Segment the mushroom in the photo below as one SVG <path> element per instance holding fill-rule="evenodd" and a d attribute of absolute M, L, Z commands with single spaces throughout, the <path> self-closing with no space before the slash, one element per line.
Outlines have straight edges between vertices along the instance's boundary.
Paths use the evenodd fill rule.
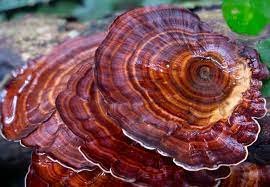
<path fill-rule="evenodd" d="M 56 106 L 62 119 L 69 128 L 78 136 L 86 142 L 79 147 L 81 153 L 88 160 L 99 167 L 104 171 L 111 174 L 116 177 L 126 181 L 153 186 L 172 186 L 179 185 L 184 186 L 185 184 L 200 185 L 202 183 L 211 185 L 217 182 L 221 178 L 225 177 L 230 173 L 228 168 L 221 168 L 219 172 L 203 171 L 199 171 L 194 173 L 183 170 L 173 164 L 170 159 L 143 148 L 136 143 L 125 136 L 121 129 L 111 117 L 107 113 L 106 103 L 97 88 L 93 80 L 93 71 L 91 69 L 83 74 L 76 74 L 69 80 L 67 89 L 60 93 L 56 101 Z"/>
<path fill-rule="evenodd" d="M 221 181 L 220 187 L 237 187 L 241 186 L 248 187 L 268 187 L 270 184 L 270 165 L 259 165 L 254 163 L 246 162 L 245 162 L 238 165 L 231 167 L 231 171 L 232 171 L 231 175 L 227 178 Z"/>
<path fill-rule="evenodd" d="M 270 160 L 269 155 L 270 151 L 269 147 L 270 141 L 269 133 L 270 128 L 269 124 L 270 112 L 269 114 L 270 106 L 270 98 L 266 98 L 268 111 L 266 115 L 262 118 L 258 120 L 261 127 L 261 131 L 258 140 L 253 145 L 249 147 L 249 155 L 248 160 L 238 165 L 231 167 L 231 173 L 229 177 L 221 181 L 221 187 L 228 187 L 226 186 L 235 187 L 241 186 L 248 187 L 266 187 L 270 186 Z"/>
<path fill-rule="evenodd" d="M 132 184 L 126 183 L 111 176 L 105 173 L 98 169 L 91 171 L 86 171 L 76 172 L 71 169 L 65 167 L 60 164 L 49 159 L 46 154 L 35 154 L 35 152 L 32 156 L 32 162 L 29 168 L 26 178 L 26 186 L 31 187 L 38 187 L 58 186 L 81 187 L 91 186 L 94 187 L 127 187 L 132 186 Z"/>
<path fill-rule="evenodd" d="M 75 39 L 66 41 L 62 44 L 54 48 L 50 54 L 39 58 L 30 62 L 24 67 L 13 73 L 13 79 L 6 85 L 5 96 L 2 102 L 2 116 L 1 120 L 3 125 L 3 134 L 7 139 L 16 140 L 20 140 L 24 146 L 40 147 L 38 151 L 45 152 L 51 157 L 71 166 L 76 169 L 90 168 L 95 166 L 87 161 L 83 157 L 76 149 L 83 143 L 72 131 L 66 127 L 55 108 L 55 100 L 59 93 L 64 90 L 70 77 L 74 74 L 79 73 L 84 69 L 92 68 L 94 62 L 93 60 L 95 49 L 104 37 L 103 32 L 89 37 L 79 37 Z"/>
<path fill-rule="evenodd" d="M 38 58 L 16 72 L 13 79 L 8 83 L 1 106 L 3 133 L 7 139 L 20 141 L 25 146 L 32 147 L 35 151 L 27 179 L 27 185 L 33 186 L 40 182 L 45 185 L 78 186 L 84 184 L 88 186 L 103 185 L 107 181 L 112 185 L 179 186 L 213 186 L 218 184 L 220 179 L 226 178 L 230 173 L 229 165 L 237 164 L 245 160 L 248 154 L 247 149 L 257 138 L 260 128 L 255 118 L 259 118 L 265 115 L 265 101 L 259 91 L 262 79 L 268 76 L 268 71 L 259 61 L 256 51 L 241 45 L 224 36 L 215 33 L 193 13 L 185 9 L 167 6 L 134 9 L 118 17 L 110 27 L 106 37 L 104 33 L 70 39 L 54 48 L 50 54 Z"/>
<path fill-rule="evenodd" d="M 262 118 L 257 121 L 259 122 L 261 129 L 261 131 L 256 142 L 251 146 L 249 148 L 249 155 L 247 159 L 248 162 L 250 162 L 262 165 L 269 165 L 270 163 L 270 97 L 267 97 L 266 100 L 267 104 L 266 105 L 267 110 L 267 114 Z"/>
<path fill-rule="evenodd" d="M 224 165 L 233 165 L 243 162 L 248 154 L 247 147 L 256 141 L 260 128 L 255 118 L 262 118 L 265 114 L 265 100 L 259 91 L 262 85 L 261 80 L 269 75 L 267 69 L 260 63 L 258 55 L 255 50 L 244 46 L 222 35 L 212 32 L 210 27 L 201 21 L 198 16 L 185 9 L 167 6 L 139 8 L 125 13 L 117 18 L 110 27 L 107 35 L 98 48 L 95 57 L 96 62 L 95 71 L 96 86 L 104 97 L 109 116 L 113 118 L 126 136 L 148 149 L 156 149 L 160 154 L 172 157 L 175 164 L 191 171 L 206 169 L 212 170 Z"/>
<path fill-rule="evenodd" d="M 203 183 L 212 186 L 218 183 L 219 179 L 223 178 L 229 175 L 230 170 L 226 166 L 216 171 L 208 171 L 204 170 L 196 172 L 190 172 L 178 167 L 168 158 L 162 156 L 153 151 L 145 149 L 135 142 L 126 137 L 122 132 L 121 128 L 107 114 L 104 101 L 102 96 L 95 85 L 93 72 L 94 58 L 94 53 L 97 46 L 104 37 L 103 33 L 95 35 L 75 38 L 67 41 L 53 49 L 51 53 L 40 58 L 33 62 L 27 67 L 19 71 L 9 83 L 6 88 L 6 94 L 1 106 L 2 112 L 3 132 L 6 138 L 14 140 L 20 140 L 22 144 L 29 147 L 33 147 L 38 154 L 46 154 L 46 159 L 58 164 L 75 172 L 93 172 L 95 171 L 109 173 L 115 177 L 130 183 L 155 186 L 194 185 L 201 186 Z M 42 172 L 37 176 L 44 177 L 51 177 L 49 172 Z M 28 181 L 37 174 L 30 172 Z M 31 76 L 31 80 L 26 78 Z M 34 178 L 33 181 L 38 180 Z"/>

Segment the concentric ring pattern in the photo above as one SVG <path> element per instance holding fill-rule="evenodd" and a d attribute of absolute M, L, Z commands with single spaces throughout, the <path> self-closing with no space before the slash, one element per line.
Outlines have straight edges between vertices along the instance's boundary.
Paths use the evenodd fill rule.
<path fill-rule="evenodd" d="M 251 145 L 257 138 L 260 128 L 255 119 L 266 115 L 265 100 L 259 91 L 262 85 L 261 80 L 269 75 L 266 67 L 261 64 L 256 51 L 235 42 L 224 36 L 212 32 L 210 27 L 204 23 L 194 14 L 188 10 L 170 6 L 136 8 L 118 17 L 109 28 L 107 36 L 103 33 L 69 39 L 53 49 L 51 53 L 35 60 L 16 72 L 6 88 L 4 97 L 0 104 L 4 137 L 13 140 L 19 140 L 23 145 L 34 148 L 34 153 L 26 182 L 28 186 L 42 185 L 47 186 L 188 186 L 214 186 L 230 174 L 230 168 L 222 166 L 238 164 L 247 158 L 247 146 Z M 239 182 L 233 177 L 238 175 L 238 169 L 233 167 L 236 172 L 228 181 Z"/>
<path fill-rule="evenodd" d="M 244 162 L 236 166 L 231 167 L 232 173 L 231 171 L 231 175 L 227 178 L 221 181 L 220 187 L 248 187 L 265 187 L 269 186 L 270 182 L 270 165 L 261 165 L 253 163 L 248 162 Z"/>
<path fill-rule="evenodd" d="M 78 37 L 74 39 L 69 39 L 53 49 L 51 53 L 28 63 L 25 67 L 21 68 L 14 73 L 12 78 L 6 87 L 6 94 L 1 106 L 1 113 L 2 111 L 1 121 L 3 125 L 3 133 L 6 138 L 14 140 L 21 140 L 21 143 L 29 147 L 38 147 L 40 152 L 45 152 L 50 156 L 78 170 L 85 169 L 92 169 L 93 165 L 87 161 L 78 151 L 78 147 L 82 144 L 82 140 L 75 135 L 64 123 L 56 110 L 55 103 L 56 98 L 60 92 L 64 90 L 67 86 L 67 82 L 73 74 L 80 74 L 83 69 L 91 69 L 94 63 L 93 60 L 94 54 L 97 47 L 104 37 L 104 33 L 99 33 L 92 36 L 84 37 Z"/>
<path fill-rule="evenodd" d="M 81 177 L 80 173 L 97 174 L 104 173 L 111 178 L 116 178 L 134 185 L 159 186 L 181 186 L 206 184 L 210 186 L 216 185 L 220 179 L 229 175 L 229 167 L 223 167 L 216 171 L 209 171 L 205 170 L 194 172 L 187 171 L 175 165 L 170 158 L 163 157 L 154 151 L 147 150 L 125 136 L 120 128 L 112 118 L 108 115 L 105 101 L 95 84 L 93 71 L 95 50 L 104 37 L 103 33 L 87 36 L 81 36 L 73 39 L 69 39 L 53 49 L 51 53 L 38 59 L 17 73 L 6 87 L 6 95 L 1 105 L 2 114 L 3 132 L 7 139 L 20 140 L 23 145 L 33 148 L 40 156 L 33 156 L 32 168 L 37 171 L 29 171 L 28 185 L 36 184 L 34 180 L 45 180 L 45 184 L 53 185 L 59 179 L 60 186 L 72 184 L 69 182 L 79 183 L 87 181 L 87 177 L 78 182 L 76 176 Z M 86 186 L 95 186 L 90 178 Z M 50 167 L 57 164 L 56 169 Z"/>
<path fill-rule="evenodd" d="M 62 187 L 60 186 L 79 187 L 130 187 L 134 185 L 126 183 L 113 177 L 110 175 L 105 173 L 98 169 L 91 171 L 86 171 L 76 172 L 68 168 L 63 167 L 62 165 L 49 159 L 46 154 L 39 154 L 33 153 L 32 158 L 32 162 L 28 172 L 25 180 L 26 186 L 31 187 L 35 187 L 37 186 L 42 187 L 55 186 Z"/>
<path fill-rule="evenodd" d="M 202 183 L 211 186 L 217 184 L 218 179 L 228 176 L 229 172 L 229 168 L 225 167 L 221 168 L 217 171 L 209 171 L 205 170 L 193 172 L 187 171 L 175 165 L 170 158 L 163 157 L 154 151 L 148 150 L 142 147 L 138 144 L 124 136 L 121 129 L 111 117 L 107 113 L 106 103 L 96 86 L 93 80 L 93 70 L 89 69 L 83 73 L 74 74 L 68 82 L 67 89 L 60 93 L 56 100 L 56 106 L 62 119 L 69 128 L 80 138 L 85 142 L 79 147 L 80 153 L 92 163 L 96 165 L 104 171 L 111 174 L 116 177 L 131 183 L 149 186 L 178 186 L 193 185 L 200 186 Z"/>
<path fill-rule="evenodd" d="M 259 132 L 259 127 L 254 117 L 258 118 L 265 115 L 265 102 L 259 91 L 261 84 L 260 80 L 264 78 L 268 73 L 260 62 L 256 52 L 235 42 L 224 36 L 211 32 L 210 28 L 195 15 L 188 10 L 175 7 L 162 6 L 156 7 L 140 8 L 121 15 L 113 22 L 105 39 L 97 50 L 95 58 L 96 62 L 95 75 L 97 86 L 105 99 L 109 116 L 111 116 L 123 130 L 124 134 L 149 149 L 156 149 L 162 154 L 174 158 L 174 162 L 188 170 L 199 170 L 205 168 L 214 169 L 222 165 L 236 164 L 246 159 L 247 153 L 246 147 L 255 141 Z"/>

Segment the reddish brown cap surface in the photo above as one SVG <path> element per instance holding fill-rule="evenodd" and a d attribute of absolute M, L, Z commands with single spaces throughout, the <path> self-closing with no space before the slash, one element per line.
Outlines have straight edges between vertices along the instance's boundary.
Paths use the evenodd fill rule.
<path fill-rule="evenodd" d="M 129 184 L 115 178 L 110 175 L 103 172 L 97 168 L 92 171 L 86 171 L 76 172 L 72 170 L 62 166 L 62 165 L 49 159 L 46 154 L 39 155 L 34 153 L 32 156 L 32 162 L 26 177 L 26 187 L 44 187 L 53 186 L 64 187 L 64 186 L 73 187 L 129 187 L 133 184 Z"/>
<path fill-rule="evenodd" d="M 195 185 L 200 186 L 206 184 L 210 186 L 217 184 L 219 178 L 227 176 L 229 172 L 228 168 L 221 168 L 217 171 L 206 171 L 190 172 L 176 166 L 171 160 L 158 154 L 154 151 L 150 151 L 142 147 L 122 134 L 122 130 L 108 114 L 105 101 L 95 85 L 93 76 L 94 54 L 96 47 L 103 37 L 103 34 L 86 37 L 81 37 L 69 40 L 54 49 L 51 54 L 43 57 L 35 63 L 31 64 L 14 78 L 9 84 L 6 89 L 7 93 L 2 105 L 3 115 L 2 121 L 4 125 L 3 131 L 7 138 L 11 139 L 20 140 L 24 145 L 36 148 L 38 152 L 45 153 L 51 162 L 61 163 L 61 166 L 65 171 L 60 170 L 59 176 L 55 177 L 60 181 L 59 177 L 68 170 L 79 172 L 83 170 L 96 170 L 100 172 L 96 165 L 105 172 L 110 173 L 115 177 L 136 184 L 141 184 L 153 186 L 178 186 Z M 51 167 L 42 166 L 45 170 L 39 173 L 30 171 L 29 175 L 34 177 L 27 180 L 29 185 L 34 184 L 38 181 L 47 180 L 46 177 L 52 178 L 59 171 L 46 172 Z M 32 77 L 30 80 L 24 80 L 28 77 Z M 15 96 L 17 99 L 13 106 Z"/>
<path fill-rule="evenodd" d="M 232 170 L 230 177 L 227 178 L 223 180 L 222 181 L 220 186 L 223 187 L 266 187 L 270 186 L 270 165 L 258 165 L 253 163 L 245 162 L 235 166 L 231 167 L 231 172 Z"/>
<path fill-rule="evenodd" d="M 1 106 L 2 114 L 3 133 L 7 139 L 20 140 L 25 146 L 38 147 L 40 152 L 45 152 L 56 159 L 79 170 L 84 168 L 95 167 L 90 163 L 78 152 L 78 148 L 82 143 L 81 139 L 75 136 L 75 134 L 66 127 L 55 108 L 55 100 L 59 93 L 67 87 L 67 82 L 72 75 L 80 72 L 84 69 L 92 68 L 94 61 L 93 62 L 94 53 L 98 45 L 104 37 L 103 33 L 85 37 L 79 37 L 75 39 L 70 39 L 53 49 L 51 53 L 38 59 L 33 62 L 28 63 L 28 65 L 20 69 L 14 74 L 14 78 L 10 81 L 6 87 L 6 94 Z"/>
<path fill-rule="evenodd" d="M 162 154 L 174 158 L 174 162 L 188 170 L 199 170 L 204 168 L 215 169 L 222 165 L 238 164 L 247 158 L 247 146 L 255 141 L 259 132 L 259 127 L 254 118 L 262 117 L 265 113 L 265 101 L 259 91 L 261 84 L 260 80 L 268 75 L 267 69 L 260 63 L 256 51 L 238 44 L 226 37 L 215 33 L 193 13 L 185 9 L 167 6 L 134 9 L 120 16 L 113 22 L 105 39 L 97 50 L 95 58 L 96 62 L 95 75 L 97 86 L 104 98 L 104 106 L 109 116 L 113 118 L 118 126 L 122 128 L 125 135 L 149 149 L 156 149 Z"/>
<path fill-rule="evenodd" d="M 106 172 L 110 172 L 114 176 L 130 182 L 135 182 L 139 184 L 144 184 L 152 186 L 176 186 L 195 185 L 199 186 L 203 184 L 213 185 L 217 183 L 218 179 L 227 176 L 229 172 L 228 168 L 220 168 L 220 172 L 208 171 L 204 170 L 196 172 L 188 172 L 177 166 L 172 162 L 170 158 L 162 156 L 153 151 L 148 150 L 142 147 L 128 138 L 123 134 L 121 129 L 107 113 L 106 103 L 95 85 L 93 81 L 93 71 L 89 70 L 82 74 L 76 74 L 69 80 L 67 89 L 60 93 L 57 98 L 56 105 L 61 116 L 66 125 L 78 136 L 86 142 L 80 148 L 81 153 L 91 162 L 103 169 Z"/>
<path fill-rule="evenodd" d="M 61 187 L 65 186 L 76 187 L 84 186 L 91 187 L 112 187 L 116 186 L 123 187 L 138 186 L 131 183 L 128 183 L 118 179 L 111 175 L 107 173 L 105 173 L 101 170 L 97 168 L 91 171 L 83 171 L 77 172 L 69 168 L 65 167 L 59 163 L 52 160 L 45 154 L 39 154 L 33 153 L 32 158 L 32 162 L 29 168 L 26 178 L 25 182 L 27 187 L 46 186 L 57 186 Z M 186 173 L 186 180 L 189 180 L 189 183 L 185 183 L 181 185 L 176 186 L 184 186 L 197 185 L 193 182 L 202 176 L 195 174 L 197 172 Z M 200 178 L 201 182 L 200 186 L 213 186 Z M 224 168 L 211 173 L 216 175 L 220 175 L 220 173 L 225 171 Z M 156 186 L 163 186 L 165 185 L 159 184 Z M 174 186 L 173 184 L 169 186 Z"/>

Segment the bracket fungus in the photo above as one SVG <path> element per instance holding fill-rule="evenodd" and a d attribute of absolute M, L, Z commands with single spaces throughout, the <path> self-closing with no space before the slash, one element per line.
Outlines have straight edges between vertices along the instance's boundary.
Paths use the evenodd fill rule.
<path fill-rule="evenodd" d="M 54 163 L 66 168 L 71 172 L 102 173 L 111 173 L 114 177 L 119 178 L 125 181 L 154 186 L 172 185 L 201 185 L 202 182 L 211 186 L 217 184 L 219 179 L 223 178 L 229 175 L 229 168 L 224 167 L 216 171 L 206 171 L 190 172 L 182 169 L 173 164 L 170 159 L 143 148 L 136 143 L 124 136 L 120 127 L 107 115 L 103 99 L 99 92 L 95 86 L 93 73 L 94 57 L 94 52 L 98 45 L 104 37 L 104 34 L 100 33 L 95 35 L 75 38 L 67 41 L 53 49 L 51 53 L 32 62 L 25 68 L 20 70 L 7 85 L 6 90 L 6 94 L 2 103 L 2 113 L 3 133 L 7 139 L 20 140 L 23 145 L 30 147 L 34 147 L 39 154 L 46 154 L 46 163 Z M 34 154 L 32 162 L 44 162 L 41 155 L 39 160 Z M 39 175 L 30 172 L 29 175 L 35 181 Z M 46 175 L 46 172 L 41 172 L 40 175 Z M 33 164 L 33 168 L 37 168 L 37 164 Z M 43 177 L 51 177 L 49 172 L 48 175 Z M 50 167 L 45 166 L 45 169 Z"/>
<path fill-rule="evenodd" d="M 241 186 L 248 187 L 266 187 L 270 185 L 270 165 L 260 165 L 253 163 L 245 162 L 235 166 L 231 167 L 231 173 L 229 177 L 221 181 L 220 187 L 237 187 Z"/>
<path fill-rule="evenodd" d="M 64 167 L 60 164 L 49 159 L 46 154 L 35 154 L 35 152 L 32 156 L 32 162 L 29 168 L 26 178 L 26 185 L 29 187 L 38 187 L 58 186 L 81 187 L 91 186 L 100 187 L 129 187 L 133 184 L 126 183 L 111 176 L 105 173 L 98 169 L 98 168 L 92 171 L 84 171 L 76 172 L 68 168 Z"/>
<path fill-rule="evenodd" d="M 93 60 L 95 49 L 104 37 L 103 33 L 88 37 L 80 37 L 73 40 L 69 40 L 54 48 L 50 54 L 39 58 L 30 62 L 24 67 L 13 73 L 13 79 L 7 84 L 4 99 L 2 102 L 2 114 L 3 134 L 7 139 L 16 140 L 20 140 L 24 146 L 39 147 L 39 151 L 48 153 L 52 157 L 59 159 L 64 163 L 70 165 L 76 169 L 93 166 L 92 164 L 86 161 L 80 153 L 78 153 L 77 148 L 82 142 L 71 130 L 66 127 L 56 110 L 55 103 L 56 98 L 61 91 L 65 89 L 68 79 L 75 73 L 80 73 L 80 69 L 93 66 Z"/>
<path fill-rule="evenodd" d="M 237 164 L 247 159 L 247 147 L 257 139 L 260 128 L 255 119 L 266 115 L 265 100 L 260 94 L 261 80 L 268 75 L 268 71 L 259 61 L 258 54 L 253 50 L 214 32 L 193 13 L 185 9 L 169 6 L 136 8 L 120 16 L 111 25 L 107 34 L 100 33 L 89 36 L 82 36 L 68 40 L 53 49 L 51 53 L 36 59 L 14 73 L 13 79 L 7 84 L 4 97 L 1 103 L 1 117 L 3 135 L 9 140 L 19 140 L 22 144 L 35 150 L 26 180 L 27 186 L 34 186 L 39 183 L 45 186 L 130 186 L 134 185 L 153 186 L 214 186 L 231 173 L 228 166 Z"/>
<path fill-rule="evenodd" d="M 261 80 L 267 76 L 268 72 L 260 62 L 257 53 L 253 50 L 235 42 L 226 37 L 211 31 L 210 27 L 200 21 L 198 16 L 185 9 L 163 6 L 159 7 L 141 8 L 126 13 L 118 17 L 110 27 L 108 33 L 96 52 L 96 59 L 95 74 L 97 86 L 104 97 L 106 101 L 109 114 L 123 130 L 124 134 L 148 149 L 155 149 L 162 154 L 173 158 L 176 164 L 188 170 L 215 169 L 222 165 L 228 165 L 240 163 L 247 158 L 247 146 L 255 141 L 259 132 L 259 126 L 254 118 L 259 118 L 265 115 L 265 99 L 260 95 Z"/>

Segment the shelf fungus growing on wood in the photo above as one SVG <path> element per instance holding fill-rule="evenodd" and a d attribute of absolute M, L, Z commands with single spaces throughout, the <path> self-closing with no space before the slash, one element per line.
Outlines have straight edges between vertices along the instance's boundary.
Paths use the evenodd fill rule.
<path fill-rule="evenodd" d="M 245 160 L 247 156 L 247 147 L 257 139 L 260 128 L 255 118 L 259 118 L 265 115 L 265 99 L 260 95 L 261 80 L 269 75 L 267 69 L 260 63 L 256 51 L 233 41 L 226 37 L 215 33 L 193 13 L 185 9 L 167 6 L 141 8 L 125 13 L 117 18 L 110 27 L 107 35 L 101 33 L 90 36 L 82 36 L 68 40 L 53 49 L 51 53 L 31 62 L 25 67 L 14 73 L 14 77 L 7 85 L 1 107 L 2 132 L 7 139 L 20 140 L 22 144 L 35 150 L 26 181 L 27 186 L 34 186 L 38 183 L 48 186 L 142 186 L 214 186 L 230 174 L 229 165 L 235 165 Z"/>
<path fill-rule="evenodd" d="M 159 7 L 141 8 L 128 12 L 118 17 L 110 27 L 106 37 L 97 50 L 96 59 L 95 75 L 97 86 L 105 99 L 109 116 L 111 116 L 123 130 L 124 134 L 148 149 L 156 149 L 159 153 L 173 158 L 176 164 L 188 170 L 215 169 L 222 165 L 238 164 L 247 158 L 247 146 L 253 143 L 257 138 L 260 128 L 255 119 L 265 115 L 265 99 L 260 95 L 261 80 L 268 75 L 268 71 L 259 61 L 258 55 L 254 50 L 241 45 L 222 35 L 212 32 L 208 25 L 202 22 L 196 15 L 185 9 L 163 6 Z"/>

